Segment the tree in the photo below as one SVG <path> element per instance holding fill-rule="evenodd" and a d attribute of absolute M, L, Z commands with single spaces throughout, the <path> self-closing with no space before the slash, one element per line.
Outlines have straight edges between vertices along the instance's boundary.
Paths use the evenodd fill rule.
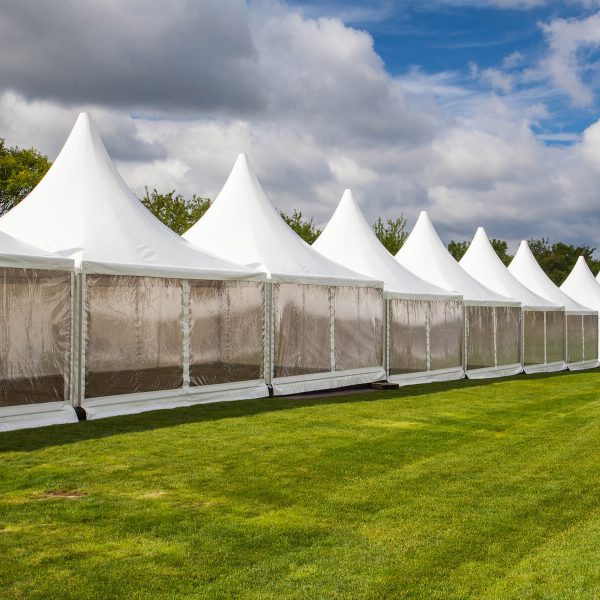
<path fill-rule="evenodd" d="M 51 164 L 47 157 L 33 148 L 21 149 L 15 146 L 7 147 L 4 139 L 0 138 L 0 215 L 5 213 L 25 198 L 38 183 L 50 168 Z"/>
<path fill-rule="evenodd" d="M 161 221 L 179 235 L 183 234 L 201 218 L 211 205 L 212 201 L 208 198 L 201 197 L 194 194 L 191 199 L 185 199 L 181 194 L 177 194 L 175 190 L 162 194 L 155 189 L 150 192 L 146 186 L 146 193 L 140 200 L 145 207 Z"/>
<path fill-rule="evenodd" d="M 373 228 L 376 236 L 379 240 L 387 249 L 391 254 L 395 255 L 400 249 L 408 236 L 406 229 L 407 220 L 402 214 L 396 219 L 389 219 L 384 223 L 380 216 L 373 225 Z"/>
<path fill-rule="evenodd" d="M 457 262 L 463 257 L 470 245 L 470 241 L 462 241 L 458 242 L 453 240 L 449 242 L 447 247 L 449 252 L 453 257 Z"/>
<path fill-rule="evenodd" d="M 291 216 L 281 211 L 280 214 L 283 219 L 303 240 L 309 244 L 313 243 L 321 233 L 321 230 L 314 225 L 313 219 L 304 219 L 301 211 L 294 209 L 293 213 Z"/>
<path fill-rule="evenodd" d="M 577 246 L 560 242 L 551 244 L 547 238 L 529 240 L 529 246 L 536 259 L 544 271 L 553 282 L 557 285 L 561 285 L 573 268 L 579 256 L 583 256 L 591 270 L 595 275 L 600 269 L 600 261 L 594 259 L 593 254 L 596 249 L 586 245 Z"/>
<path fill-rule="evenodd" d="M 509 265 L 513 257 L 513 256 L 508 254 L 508 243 L 505 241 L 493 238 L 490 241 L 496 253 L 505 266 Z"/>

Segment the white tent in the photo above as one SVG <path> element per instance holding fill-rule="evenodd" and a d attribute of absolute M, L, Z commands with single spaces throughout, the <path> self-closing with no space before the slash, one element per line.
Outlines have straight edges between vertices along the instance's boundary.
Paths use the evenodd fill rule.
<path fill-rule="evenodd" d="M 571 272 L 560 287 L 560 290 L 576 301 L 597 311 L 600 311 L 600 284 L 593 275 L 586 262 L 584 257 L 580 256 L 577 261 Z M 591 334 L 588 327 L 587 343 L 591 344 L 593 339 L 593 328 Z"/>
<path fill-rule="evenodd" d="M 247 156 L 240 154 L 222 190 L 209 210 L 183 237 L 203 249 L 209 249 L 222 258 L 267 272 L 270 280 L 272 366 L 269 381 L 276 395 L 371 382 L 385 378 L 383 363 L 383 306 L 382 283 L 352 271 L 324 257 L 309 246 L 286 224 L 270 202 L 249 164 Z"/>
<path fill-rule="evenodd" d="M 521 283 L 537 294 L 556 304 L 565 305 L 566 319 L 566 361 L 569 369 L 573 370 L 596 367 L 598 363 L 598 312 L 578 303 L 558 288 L 548 277 L 537 262 L 526 241 L 522 241 L 508 269 Z"/>
<path fill-rule="evenodd" d="M 479 227 L 467 251 L 459 263 L 472 277 L 496 293 L 518 299 L 522 305 L 522 354 L 524 369 L 526 373 L 555 371 L 565 369 L 566 365 L 564 358 L 565 336 L 565 306 L 559 306 L 532 292 L 511 274 L 497 255 L 488 238 L 484 228 Z"/>
<path fill-rule="evenodd" d="M 435 230 L 426 212 L 422 211 L 413 230 L 396 256 L 397 260 L 405 267 L 426 280 L 440 287 L 460 293 L 463 297 L 465 309 L 464 348 L 463 360 L 467 376 L 472 378 L 491 377 L 515 374 L 522 371 L 520 356 L 520 319 L 521 305 L 518 300 L 498 294 L 481 284 L 468 274 L 451 256 Z"/>
<path fill-rule="evenodd" d="M 267 392 L 262 371 L 264 353 L 262 335 L 264 316 L 263 283 L 248 280 L 264 280 L 264 275 L 245 267 L 234 265 L 197 249 L 159 222 L 129 190 L 111 161 L 88 114 L 81 114 L 57 159 L 42 181 L 21 203 L 0 219 L 0 230 L 26 242 L 73 259 L 78 272 L 73 289 L 74 377 L 78 382 L 72 394 L 73 404 L 82 406 L 91 418 L 213 400 L 265 396 Z M 214 331 L 211 336 L 202 335 L 201 329 Z"/>
<path fill-rule="evenodd" d="M 389 380 L 403 384 L 463 378 L 461 338 L 463 309 L 461 296 L 433 285 L 418 277 L 400 265 L 380 242 L 361 211 L 350 190 L 346 190 L 336 210 L 324 230 L 313 244 L 313 248 L 326 257 L 355 271 L 384 282 L 384 294 L 387 303 L 386 320 L 386 364 Z"/>
<path fill-rule="evenodd" d="M 73 261 L 22 242 L 4 233 L 0 233 L 0 431 L 28 427 L 78 421 L 70 400 L 70 296 Z"/>

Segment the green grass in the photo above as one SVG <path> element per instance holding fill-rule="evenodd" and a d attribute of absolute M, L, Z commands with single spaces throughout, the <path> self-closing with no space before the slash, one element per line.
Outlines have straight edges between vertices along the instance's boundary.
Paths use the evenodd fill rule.
<path fill-rule="evenodd" d="M 482 382 L 466 381 L 319 399 L 272 399 L 208 405 L 0 435 L 0 598 L 97 598 L 302 599 L 455 598 L 600 598 L 600 370 L 573 374 L 543 375 Z"/>

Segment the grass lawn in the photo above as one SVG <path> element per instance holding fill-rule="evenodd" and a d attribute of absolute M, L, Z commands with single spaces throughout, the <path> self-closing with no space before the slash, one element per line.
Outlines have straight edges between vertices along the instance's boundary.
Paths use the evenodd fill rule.
<path fill-rule="evenodd" d="M 600 598 L 600 370 L 570 374 L 542 375 L 481 382 L 465 381 L 319 399 L 274 399 L 216 404 L 41 429 L 0 434 L 0 597 L 53 599 L 120 598 L 278 599 L 479 598 Z"/>

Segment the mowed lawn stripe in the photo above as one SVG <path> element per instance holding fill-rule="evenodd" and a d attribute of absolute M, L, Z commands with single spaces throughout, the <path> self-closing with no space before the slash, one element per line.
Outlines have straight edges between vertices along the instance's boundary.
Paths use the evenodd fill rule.
<path fill-rule="evenodd" d="M 0 435 L 0 597 L 17 598 L 594 598 L 600 595 L 599 545 L 600 541 L 600 371 L 531 376 L 481 382 L 464 381 L 317 399 L 272 399 L 201 406 Z"/>

